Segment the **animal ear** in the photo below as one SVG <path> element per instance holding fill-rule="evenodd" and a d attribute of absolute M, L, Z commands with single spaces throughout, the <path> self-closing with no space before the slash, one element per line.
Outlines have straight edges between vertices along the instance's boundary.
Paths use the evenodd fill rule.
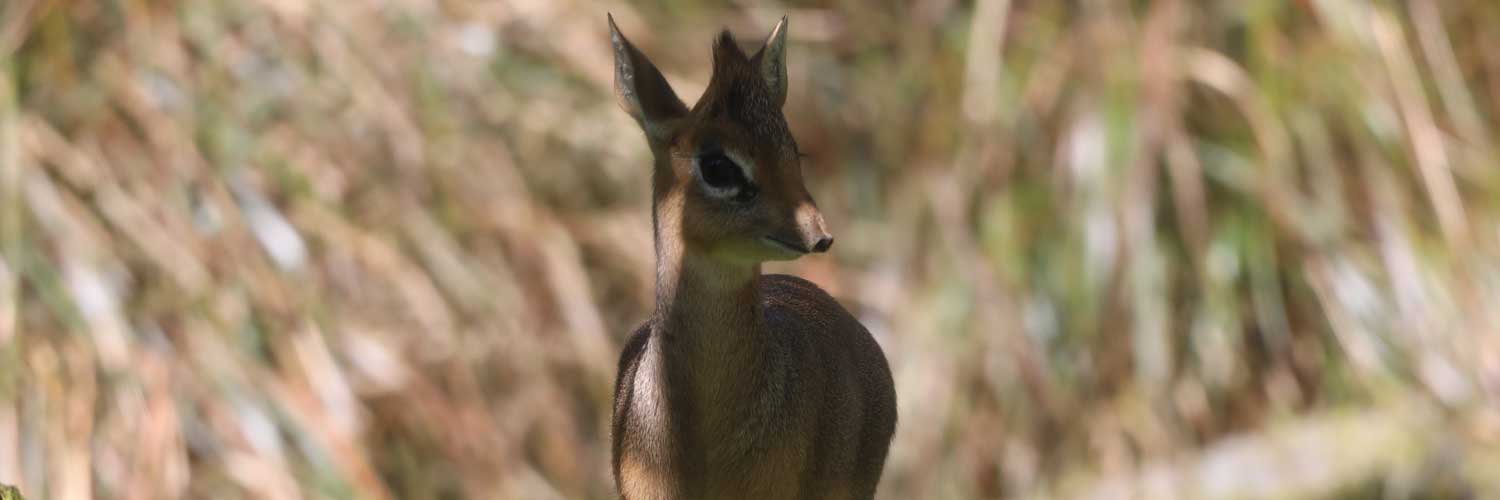
<path fill-rule="evenodd" d="M 620 107 L 639 123 L 650 141 L 661 144 L 671 137 L 673 122 L 687 114 L 687 109 L 655 65 L 621 34 L 611 15 L 607 15 L 614 52 L 615 70 L 614 90 Z"/>
<path fill-rule="evenodd" d="M 751 60 L 756 63 L 763 78 L 771 94 L 771 98 L 776 107 L 780 108 L 784 105 L 787 94 L 787 88 L 785 50 L 786 33 L 788 20 L 784 15 L 781 20 L 769 34 L 762 49 L 753 56 Z"/>

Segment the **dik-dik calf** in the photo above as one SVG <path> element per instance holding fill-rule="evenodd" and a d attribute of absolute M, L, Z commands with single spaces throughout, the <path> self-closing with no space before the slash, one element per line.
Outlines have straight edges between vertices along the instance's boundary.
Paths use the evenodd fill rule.
<path fill-rule="evenodd" d="M 618 31 L 612 17 L 609 21 L 615 57 L 615 90 L 620 106 L 642 127 L 652 152 L 653 220 L 657 259 L 655 314 L 631 335 L 620 358 L 614 398 L 612 466 L 621 497 L 631 500 L 676 499 L 872 499 L 896 424 L 895 395 L 890 370 L 881 349 L 865 328 L 833 298 L 811 282 L 788 275 L 761 275 L 761 262 L 795 259 L 811 252 L 826 252 L 834 241 L 802 178 L 799 151 L 781 111 L 787 95 L 785 52 L 787 21 L 783 18 L 757 53 L 747 56 L 725 30 L 713 46 L 713 73 L 706 91 L 691 110 L 678 98 L 658 69 Z"/>

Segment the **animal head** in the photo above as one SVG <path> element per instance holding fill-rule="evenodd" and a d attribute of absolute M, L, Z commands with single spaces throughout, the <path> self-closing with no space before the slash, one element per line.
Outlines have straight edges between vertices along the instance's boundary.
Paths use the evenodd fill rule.
<path fill-rule="evenodd" d="M 726 29 L 713 44 L 713 73 L 705 92 L 691 110 L 684 105 L 656 66 L 619 31 L 611 16 L 609 22 L 615 57 L 615 92 L 620 106 L 640 125 L 654 154 L 653 193 L 658 243 L 681 244 L 685 251 L 739 264 L 794 259 L 809 252 L 824 252 L 833 244 L 821 214 L 805 186 L 801 171 L 801 156 L 782 112 L 787 93 L 785 50 L 787 21 L 784 17 L 767 38 L 762 48 L 752 55 L 745 54 Z"/>

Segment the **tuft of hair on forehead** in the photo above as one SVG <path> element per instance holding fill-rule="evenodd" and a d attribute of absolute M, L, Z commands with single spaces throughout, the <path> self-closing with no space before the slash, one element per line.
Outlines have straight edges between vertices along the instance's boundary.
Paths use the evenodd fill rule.
<path fill-rule="evenodd" d="M 701 110 L 710 116 L 722 116 L 743 125 L 753 133 L 776 141 L 789 140 L 790 136 L 780 115 L 780 103 L 773 100 L 762 74 L 759 61 L 746 54 L 726 28 L 716 36 L 713 48 L 713 72 L 703 96 L 694 107 L 695 111 Z"/>
<path fill-rule="evenodd" d="M 715 38 L 713 49 L 713 64 L 716 71 L 732 65 L 748 63 L 749 61 L 748 57 L 741 49 L 729 30 L 725 28 Z"/>

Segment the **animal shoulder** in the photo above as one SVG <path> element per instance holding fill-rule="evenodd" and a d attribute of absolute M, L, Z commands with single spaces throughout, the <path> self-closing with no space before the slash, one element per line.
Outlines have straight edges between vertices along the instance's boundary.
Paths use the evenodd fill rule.
<path fill-rule="evenodd" d="M 827 331 L 831 329 L 855 329 L 863 332 L 863 328 L 837 300 L 815 284 L 805 279 L 790 275 L 772 274 L 762 276 L 760 282 L 760 292 L 769 328 L 790 327 L 806 331 Z"/>

